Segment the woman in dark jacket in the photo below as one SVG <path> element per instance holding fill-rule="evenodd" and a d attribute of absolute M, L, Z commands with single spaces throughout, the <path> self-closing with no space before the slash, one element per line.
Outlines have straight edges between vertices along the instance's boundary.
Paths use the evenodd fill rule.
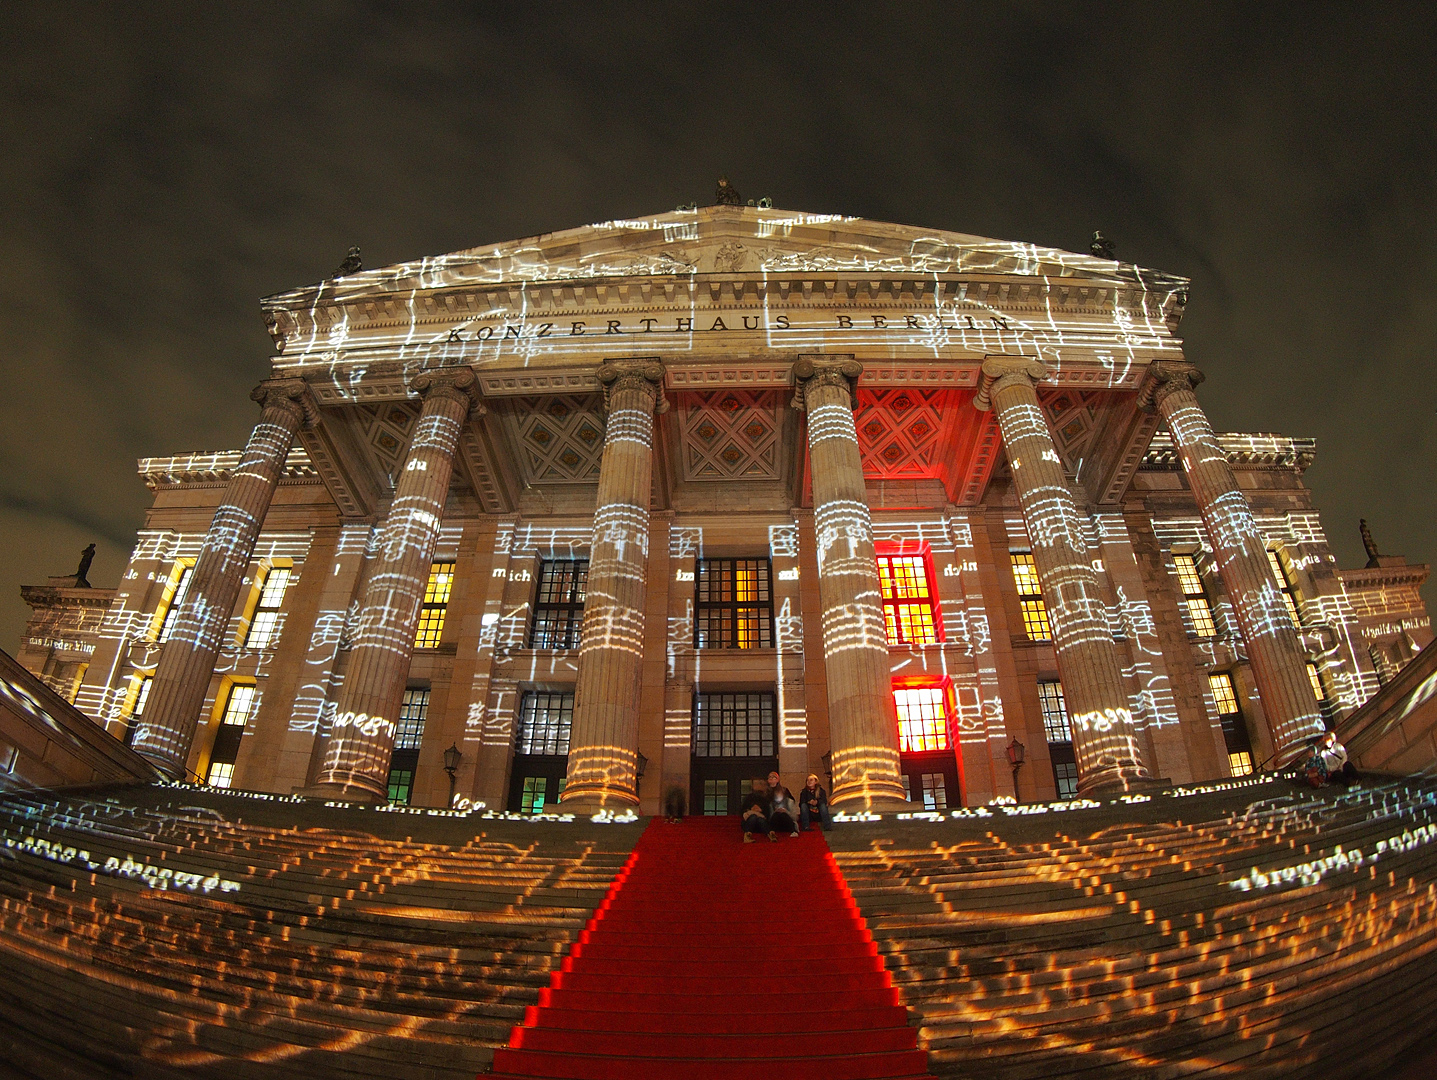
<path fill-rule="evenodd" d="M 831 829 L 833 824 L 826 793 L 819 785 L 817 774 L 809 774 L 805 785 L 799 795 L 800 828 L 805 831 L 814 823 L 824 830 Z"/>

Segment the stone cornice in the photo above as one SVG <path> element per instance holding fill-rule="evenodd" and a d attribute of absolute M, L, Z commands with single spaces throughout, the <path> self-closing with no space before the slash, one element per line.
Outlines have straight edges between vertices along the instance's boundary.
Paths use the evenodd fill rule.
<path fill-rule="evenodd" d="M 1315 460 L 1316 444 L 1314 439 L 1263 434 L 1217 433 L 1218 442 L 1232 465 L 1244 468 L 1294 470 L 1302 474 Z M 1154 435 L 1140 467 L 1145 470 L 1181 470 L 1181 462 L 1170 435 L 1164 430 Z"/>
<path fill-rule="evenodd" d="M 147 487 L 153 491 L 161 487 L 219 485 L 227 483 L 234 468 L 238 465 L 242 452 L 238 450 L 143 458 L 138 460 L 138 474 L 144 478 Z M 304 448 L 296 446 L 290 450 L 281 477 L 281 482 L 320 482 L 320 477 Z"/>
<path fill-rule="evenodd" d="M 1337 571 L 1345 587 L 1360 589 L 1378 588 L 1388 586 L 1408 586 L 1417 588 L 1426 582 L 1430 574 L 1430 567 L 1426 564 L 1412 564 L 1408 565 L 1369 568 L 1341 569 Z"/>
<path fill-rule="evenodd" d="M 23 601 L 32 608 L 63 606 L 69 607 L 79 606 L 108 609 L 116 593 L 116 589 L 90 588 L 68 588 L 52 586 L 22 585 L 20 588 Z"/>

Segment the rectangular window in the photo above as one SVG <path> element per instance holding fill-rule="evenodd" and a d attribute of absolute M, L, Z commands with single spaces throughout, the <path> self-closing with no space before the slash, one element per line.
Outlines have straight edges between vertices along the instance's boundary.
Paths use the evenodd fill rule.
<path fill-rule="evenodd" d="M 1044 680 L 1038 682 L 1039 699 L 1046 739 L 1050 743 L 1072 743 L 1071 730 L 1061 682 L 1057 680 Z"/>
<path fill-rule="evenodd" d="M 525 777 L 523 780 L 520 813 L 539 814 L 543 812 L 547 786 L 547 777 Z"/>
<path fill-rule="evenodd" d="M 399 714 L 394 746 L 395 750 L 418 750 L 421 746 L 429 701 L 430 690 L 422 688 L 410 688 L 405 690 Z"/>
<path fill-rule="evenodd" d="M 769 693 L 702 693 L 694 697 L 694 756 L 722 758 L 771 757 L 776 753 L 776 715 L 774 694 Z"/>
<path fill-rule="evenodd" d="M 1058 761 L 1054 760 L 1053 767 L 1057 796 L 1061 800 L 1068 800 L 1076 798 L 1078 794 L 1078 771 L 1075 761 Z"/>
<path fill-rule="evenodd" d="M 1227 673 L 1209 674 L 1210 689 L 1217 708 L 1227 750 L 1232 776 L 1249 775 L 1253 770 L 1251 743 L 1231 675 Z"/>
<path fill-rule="evenodd" d="M 521 703 L 516 753 L 522 755 L 563 756 L 568 755 L 574 698 L 573 692 L 529 692 L 524 694 Z"/>
<path fill-rule="evenodd" d="M 183 565 L 180 570 L 178 578 L 175 582 L 171 596 L 163 615 L 159 631 L 156 638 L 159 643 L 168 641 L 176 622 L 190 583 L 193 565 Z"/>
<path fill-rule="evenodd" d="M 588 560 L 546 560 L 541 564 L 529 648 L 555 650 L 576 648 L 579 642 L 586 593 Z"/>
<path fill-rule="evenodd" d="M 129 721 L 124 731 L 122 740 L 126 746 L 131 745 L 136 731 L 137 721 L 142 717 L 153 682 L 153 675 L 146 675 L 141 678 L 135 700 L 129 715 Z"/>
<path fill-rule="evenodd" d="M 1318 671 L 1316 663 L 1308 662 L 1306 666 L 1309 677 L 1316 700 L 1320 703 L 1326 703 L 1327 699 Z"/>
<path fill-rule="evenodd" d="M 943 687 L 914 687 L 910 688 L 895 688 L 893 692 L 898 716 L 900 753 L 916 753 L 946 750 L 950 746 L 946 693 Z"/>
<path fill-rule="evenodd" d="M 387 784 L 389 801 L 408 805 L 412 798 L 419 754 L 422 743 L 430 695 L 428 688 L 407 688 L 404 692 L 398 716 Z"/>
<path fill-rule="evenodd" d="M 702 811 L 705 816 L 722 816 L 728 814 L 729 796 L 729 787 L 730 781 L 726 779 L 705 779 L 703 791 L 703 806 Z"/>
<path fill-rule="evenodd" d="M 1173 553 L 1173 558 L 1180 587 L 1194 633 L 1200 637 L 1214 637 L 1216 631 L 1209 599 L 1193 555 Z"/>
<path fill-rule="evenodd" d="M 268 649 L 274 642 L 284 596 L 292 571 L 285 567 L 276 567 L 269 570 L 265 577 L 245 641 L 245 649 Z"/>
<path fill-rule="evenodd" d="M 426 586 L 418 622 L 414 644 L 416 648 L 436 648 L 440 643 L 454 578 L 455 564 L 451 562 L 437 562 L 432 565 Z"/>
<path fill-rule="evenodd" d="M 947 808 L 946 788 L 945 775 L 941 773 L 924 773 L 920 775 L 923 800 L 925 810 L 942 810 Z"/>
<path fill-rule="evenodd" d="M 925 555 L 879 555 L 877 559 L 887 635 L 889 645 L 935 643 L 938 639 L 935 612 L 937 596 L 930 580 L 928 561 Z"/>
<path fill-rule="evenodd" d="M 1277 550 L 1269 548 L 1267 552 L 1269 563 L 1286 608 L 1294 627 L 1301 628 L 1302 623 L 1296 599 L 1296 591 L 1295 584 L 1286 569 Z"/>
<path fill-rule="evenodd" d="M 257 690 L 255 685 L 236 683 L 230 686 L 224 709 L 211 751 L 206 781 L 211 786 L 227 788 L 231 786 L 234 770 L 244 730 L 252 710 Z"/>
<path fill-rule="evenodd" d="M 387 786 L 387 797 L 391 803 L 408 804 L 411 800 L 413 788 L 414 768 L 397 768 L 392 765 L 388 775 Z"/>
<path fill-rule="evenodd" d="M 1024 624 L 1025 631 L 1030 639 L 1043 641 L 1052 640 L 1051 626 L 1042 594 L 1034 560 L 1031 552 L 1011 552 L 1010 557 Z"/>
<path fill-rule="evenodd" d="M 756 559 L 699 559 L 696 568 L 696 648 L 772 648 L 772 614 L 770 561 L 766 558 Z"/>

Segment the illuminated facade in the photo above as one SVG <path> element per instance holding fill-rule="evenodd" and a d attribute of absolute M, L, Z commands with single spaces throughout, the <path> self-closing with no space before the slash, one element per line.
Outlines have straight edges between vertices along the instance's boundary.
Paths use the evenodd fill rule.
<path fill-rule="evenodd" d="M 1418 593 L 1425 566 L 1338 571 L 1300 476 L 1314 452 L 1302 439 L 1213 433 L 1176 334 L 1188 288 L 1186 280 L 1089 256 L 855 219 L 739 207 L 712 207 L 584 228 L 355 274 L 264 301 L 276 352 L 253 437 L 244 450 L 143 460 L 156 503 L 93 645 L 75 703 L 165 771 L 256 790 L 443 805 L 450 792 L 443 751 L 457 748 L 456 795 L 497 807 L 632 805 L 652 814 L 677 790 L 695 811 L 728 811 L 746 779 L 778 767 L 794 788 L 816 771 L 843 807 L 975 804 L 1013 793 L 1026 800 L 1216 778 L 1291 756 L 1307 737 L 1354 710 L 1432 636 Z M 1026 746 L 1026 769 L 1009 761 L 1014 739 Z"/>

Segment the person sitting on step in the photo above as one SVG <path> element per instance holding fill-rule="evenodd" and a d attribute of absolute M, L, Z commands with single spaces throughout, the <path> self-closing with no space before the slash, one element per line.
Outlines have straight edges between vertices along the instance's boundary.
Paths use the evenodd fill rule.
<path fill-rule="evenodd" d="M 772 837 L 769 822 L 769 789 L 762 779 L 755 778 L 752 782 L 752 790 L 744 799 L 741 806 L 741 826 L 745 843 L 752 843 L 756 834 L 766 834 Z"/>
<path fill-rule="evenodd" d="M 775 771 L 768 775 L 769 803 L 769 828 L 768 837 L 772 842 L 780 832 L 796 836 L 799 832 L 798 818 L 799 814 L 798 805 L 791 792 L 782 785 L 779 773 Z"/>
<path fill-rule="evenodd" d="M 1359 777 L 1355 767 L 1349 759 L 1346 749 L 1338 740 L 1334 731 L 1330 730 L 1325 733 L 1317 750 L 1326 768 L 1327 782 L 1341 784 L 1345 789 L 1358 781 Z"/>
<path fill-rule="evenodd" d="M 817 774 L 809 774 L 804 788 L 799 795 L 799 815 L 800 829 L 806 831 L 813 825 L 823 830 L 832 829 L 833 823 L 826 793 L 819 784 Z"/>

